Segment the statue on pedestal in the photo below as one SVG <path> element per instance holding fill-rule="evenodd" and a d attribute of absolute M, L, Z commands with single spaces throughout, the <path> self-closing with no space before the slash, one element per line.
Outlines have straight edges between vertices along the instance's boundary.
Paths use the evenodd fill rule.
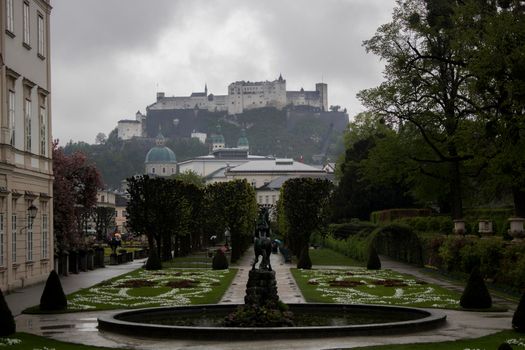
<path fill-rule="evenodd" d="M 262 207 L 259 212 L 259 216 L 257 220 L 256 229 L 255 227 L 254 244 L 255 259 L 251 269 L 254 270 L 260 255 L 262 258 L 261 262 L 259 265 L 259 270 L 263 270 L 272 271 L 270 262 L 270 258 L 272 247 L 270 236 L 270 226 L 269 213 L 268 208 Z"/>

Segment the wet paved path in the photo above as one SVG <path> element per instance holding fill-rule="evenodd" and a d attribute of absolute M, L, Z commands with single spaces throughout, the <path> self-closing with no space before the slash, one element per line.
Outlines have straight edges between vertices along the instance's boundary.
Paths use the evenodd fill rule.
<path fill-rule="evenodd" d="M 291 264 L 285 264 L 282 254 L 272 254 L 270 260 L 272 268 L 276 273 L 277 288 L 280 300 L 286 303 L 304 303 L 305 301 L 290 271 Z M 235 278 L 230 287 L 221 300 L 220 303 L 225 304 L 243 304 L 246 290 L 245 287 L 248 281 L 248 276 L 254 257 L 250 250 L 243 255 L 243 256 L 237 264 L 231 266 L 239 269 Z"/>
<path fill-rule="evenodd" d="M 99 268 L 94 270 L 66 276 L 60 276 L 61 283 L 65 294 L 69 294 L 81 289 L 85 288 L 114 277 L 134 270 L 142 266 L 145 260 L 145 258 L 128 263 L 119 265 L 108 265 L 104 268 Z M 5 296 L 6 301 L 13 315 L 17 315 L 27 308 L 39 304 L 40 300 L 45 284 L 44 282 L 16 290 Z"/>
<path fill-rule="evenodd" d="M 135 337 L 122 336 L 97 330 L 96 318 L 103 314 L 113 313 L 115 311 L 92 312 L 52 315 L 21 315 L 17 317 L 17 330 L 51 337 L 58 340 L 114 348 L 158 350 L 186 349 L 203 350 L 228 349 L 232 350 L 261 349 L 283 350 L 288 349 L 338 349 L 372 345 L 414 343 L 437 342 L 469 338 L 474 338 L 511 328 L 512 311 L 502 312 L 470 312 L 443 310 L 447 315 L 447 323 L 439 329 L 411 334 L 399 335 L 375 335 L 370 337 L 360 336 L 314 339 L 303 339 L 285 340 L 269 339 L 262 341 L 208 341 L 200 339 L 186 340 L 147 339 Z M 281 298 L 286 302 L 297 302 L 302 299 L 292 278 L 289 269 L 291 265 L 281 264 L 281 256 L 272 254 L 272 264 L 278 277 L 278 288 Z M 222 303 L 241 303 L 245 290 L 245 282 L 252 258 L 251 254 L 247 254 L 239 261 L 239 271 L 232 285 L 223 298 Z M 434 278 L 422 273 L 418 268 L 384 259 L 383 266 L 414 275 L 423 280 Z M 441 284 L 449 282 L 437 281 Z"/>

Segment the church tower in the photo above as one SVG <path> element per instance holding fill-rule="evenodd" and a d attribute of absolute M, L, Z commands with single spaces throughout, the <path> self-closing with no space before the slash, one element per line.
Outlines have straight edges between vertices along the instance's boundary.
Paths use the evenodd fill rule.
<path fill-rule="evenodd" d="M 241 131 L 241 134 L 238 140 L 237 144 L 237 148 L 245 150 L 249 150 L 249 144 L 244 127 Z"/>

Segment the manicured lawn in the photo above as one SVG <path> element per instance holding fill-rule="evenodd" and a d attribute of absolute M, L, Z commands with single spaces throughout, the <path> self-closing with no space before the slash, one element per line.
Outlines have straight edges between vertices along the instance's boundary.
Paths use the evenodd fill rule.
<path fill-rule="evenodd" d="M 25 333 L 17 333 L 9 337 L 0 338 L 0 348 L 7 350 L 52 350 L 50 349 L 59 350 L 106 350 L 110 348 L 80 345 L 52 340 L 47 338 Z"/>
<path fill-rule="evenodd" d="M 185 269 L 166 268 L 159 271 L 150 271 L 139 269 L 68 295 L 68 312 L 119 309 L 127 309 L 147 307 L 170 306 L 217 303 L 231 283 L 237 271 L 236 269 L 224 270 L 198 269 Z M 38 306 L 23 311 L 27 313 L 40 313 Z"/>
<path fill-rule="evenodd" d="M 342 270 L 306 270 L 292 269 L 292 273 L 307 302 L 348 303 L 399 305 L 417 307 L 426 307 L 460 309 L 459 302 L 460 294 L 435 285 L 428 284 L 418 280 L 413 277 L 388 270 L 369 271 L 363 268 L 355 267 Z"/>
<path fill-rule="evenodd" d="M 363 263 L 352 259 L 344 255 L 327 248 L 320 248 L 316 249 L 309 249 L 309 255 L 314 266 L 319 266 L 323 265 L 328 266 L 363 266 Z"/>
<path fill-rule="evenodd" d="M 212 258 L 208 256 L 206 252 L 201 252 L 203 253 L 195 254 L 183 257 L 176 257 L 171 261 L 167 262 L 163 262 L 163 267 L 174 268 L 210 268 L 211 266 Z"/>
<path fill-rule="evenodd" d="M 390 345 L 366 347 L 352 348 L 352 350 L 430 350 L 468 350 L 496 350 L 503 342 L 507 342 L 511 345 L 513 349 L 521 349 L 525 348 L 525 335 L 510 330 L 508 331 L 504 331 L 491 335 L 475 339 L 454 341 L 437 343 L 413 344 L 405 345 Z"/>
<path fill-rule="evenodd" d="M 510 330 L 504 331 L 491 335 L 475 339 L 464 340 L 436 343 L 413 344 L 403 345 L 390 345 L 366 347 L 352 348 L 352 350 L 447 350 L 484 349 L 489 350 L 496 349 L 504 342 L 508 342 L 512 345 L 514 349 L 521 349 L 525 347 L 525 335 Z M 17 333 L 12 336 L 4 338 L 0 338 L 0 348 L 8 350 L 46 349 L 65 350 L 107 350 L 108 348 L 88 346 L 62 342 L 53 340 L 43 337 L 25 333 Z M 14 342 L 10 346 L 8 342 Z"/>

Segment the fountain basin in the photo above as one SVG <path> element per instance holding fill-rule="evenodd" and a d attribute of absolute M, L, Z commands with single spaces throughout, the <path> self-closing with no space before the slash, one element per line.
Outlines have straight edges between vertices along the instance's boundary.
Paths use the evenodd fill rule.
<path fill-rule="evenodd" d="M 291 338 L 309 338 L 377 334 L 414 332 L 438 327 L 446 321 L 446 315 L 436 310 L 429 311 L 424 309 L 393 306 L 353 304 L 337 304 L 308 303 L 304 304 L 287 304 L 296 317 L 298 325 L 293 327 L 224 327 L 219 324 L 225 316 L 234 311 L 238 305 L 229 304 L 150 308 L 119 312 L 97 318 L 99 330 L 142 337 L 185 339 L 228 340 Z"/>

